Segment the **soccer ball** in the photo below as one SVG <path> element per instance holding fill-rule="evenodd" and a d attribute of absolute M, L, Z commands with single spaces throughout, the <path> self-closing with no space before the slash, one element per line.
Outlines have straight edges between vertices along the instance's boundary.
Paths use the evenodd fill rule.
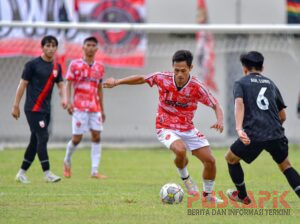
<path fill-rule="evenodd" d="M 172 204 L 177 204 L 181 202 L 183 200 L 184 192 L 180 185 L 179 185 L 175 183 L 167 183 L 161 188 L 160 193 L 160 197 L 163 203 Z"/>

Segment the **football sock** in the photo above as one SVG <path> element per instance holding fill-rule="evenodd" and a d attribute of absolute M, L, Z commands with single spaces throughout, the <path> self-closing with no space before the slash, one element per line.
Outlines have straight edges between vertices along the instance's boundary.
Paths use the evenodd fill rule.
<path fill-rule="evenodd" d="M 299 198 L 300 196 L 300 177 L 297 171 L 292 167 L 291 167 L 287 169 L 283 172 L 287 179 L 290 185 L 298 196 Z"/>
<path fill-rule="evenodd" d="M 25 170 L 21 168 L 18 172 L 18 174 L 22 175 L 26 173 L 26 170 Z"/>
<path fill-rule="evenodd" d="M 24 159 L 21 166 L 21 169 L 26 170 L 24 171 L 28 170 L 31 164 L 34 160 L 36 154 L 37 146 L 37 141 L 36 137 L 34 133 L 32 133 L 30 139 L 29 145 L 27 147 L 24 155 Z"/>
<path fill-rule="evenodd" d="M 42 167 L 43 171 L 46 171 L 50 169 L 50 165 L 49 160 L 47 149 L 47 144 L 49 136 L 48 132 L 46 131 L 44 132 L 40 132 L 36 133 L 37 143 L 37 153 Z"/>
<path fill-rule="evenodd" d="M 67 163 L 69 164 L 67 165 L 71 165 L 71 160 L 72 156 L 75 151 L 77 146 L 73 144 L 72 140 L 70 140 L 67 145 L 66 150 L 66 152 L 64 160 Z"/>
<path fill-rule="evenodd" d="M 211 180 L 203 179 L 203 186 L 204 196 L 206 196 L 211 193 L 214 187 L 214 185 L 215 181 L 213 180 Z"/>
<path fill-rule="evenodd" d="M 91 152 L 92 168 L 92 174 L 94 174 L 98 172 L 98 170 L 100 163 L 102 147 L 101 143 L 92 142 L 91 147 Z"/>
<path fill-rule="evenodd" d="M 47 171 L 44 171 L 45 176 L 49 176 L 51 174 L 50 170 L 45 170 Z"/>
<path fill-rule="evenodd" d="M 189 176 L 188 169 L 187 171 L 187 166 L 185 166 L 185 167 L 181 169 L 179 168 L 177 168 L 179 174 L 182 180 L 186 180 Z"/>
<path fill-rule="evenodd" d="M 246 187 L 244 181 L 244 173 L 240 163 L 234 164 L 229 164 L 228 162 L 229 173 L 233 182 L 235 185 L 238 191 L 238 197 L 242 199 L 243 199 L 247 196 Z"/>

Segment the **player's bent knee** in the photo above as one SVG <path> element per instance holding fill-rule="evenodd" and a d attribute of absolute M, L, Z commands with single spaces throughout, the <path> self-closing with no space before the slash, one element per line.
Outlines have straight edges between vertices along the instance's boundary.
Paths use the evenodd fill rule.
<path fill-rule="evenodd" d="M 235 164 L 239 162 L 239 158 L 234 155 L 231 151 L 232 150 L 228 150 L 226 154 L 225 155 L 225 159 L 227 162 L 227 163 L 231 164 Z"/>
<path fill-rule="evenodd" d="M 76 136 L 74 137 L 73 135 L 72 142 L 76 147 L 81 141 L 82 137 L 83 136 Z"/>
<path fill-rule="evenodd" d="M 96 131 L 91 131 L 91 141 L 97 143 L 99 143 L 101 140 L 100 132 Z"/>
<path fill-rule="evenodd" d="M 185 158 L 186 156 L 186 151 L 184 150 L 175 150 L 176 157 L 181 158 Z"/>
<path fill-rule="evenodd" d="M 185 158 L 186 156 L 186 149 L 184 147 L 180 147 L 181 146 L 177 147 L 173 147 L 172 151 L 175 153 L 177 158 Z"/>
<path fill-rule="evenodd" d="M 48 132 L 41 132 L 37 134 L 36 135 L 37 139 L 37 143 L 40 144 L 45 144 L 47 143 L 49 139 L 49 135 Z"/>
<path fill-rule="evenodd" d="M 289 160 L 288 159 L 287 157 L 282 163 L 278 164 L 280 170 L 283 172 L 287 169 L 291 167 L 292 167 L 292 166 Z"/>
<path fill-rule="evenodd" d="M 100 136 L 93 136 L 91 140 L 93 141 L 91 142 L 100 143 L 101 140 Z"/>
<path fill-rule="evenodd" d="M 214 168 L 215 166 L 215 161 L 214 157 L 210 157 L 210 158 L 204 161 L 203 163 L 206 168 Z"/>

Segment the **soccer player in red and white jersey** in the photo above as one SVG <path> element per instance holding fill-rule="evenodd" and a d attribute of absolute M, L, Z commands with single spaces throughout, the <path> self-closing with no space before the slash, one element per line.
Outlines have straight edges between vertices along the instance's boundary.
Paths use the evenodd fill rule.
<path fill-rule="evenodd" d="M 100 139 L 100 134 L 103 129 L 102 123 L 105 121 L 105 117 L 103 105 L 103 99 L 102 82 L 104 74 L 104 66 L 100 63 L 94 60 L 98 47 L 98 40 L 94 37 L 89 37 L 84 40 L 83 49 L 84 57 L 81 59 L 74 60 L 70 63 L 66 77 L 67 80 L 66 93 L 68 104 L 67 108 L 69 113 L 72 114 L 72 138 L 68 143 L 64 160 L 64 175 L 67 179 L 71 177 L 71 158 L 77 146 L 80 142 L 84 133 L 90 130 L 91 134 L 91 157 L 92 163 L 91 178 L 102 179 L 107 177 L 98 172 L 101 156 L 102 149 Z M 71 93 L 72 85 L 74 90 L 73 99 L 73 103 L 71 103 Z"/>
<path fill-rule="evenodd" d="M 190 73 L 193 67 L 192 63 L 193 57 L 190 51 L 184 50 L 180 50 L 175 53 L 172 60 L 174 72 L 158 72 L 146 76 L 140 75 L 131 76 L 120 79 L 109 78 L 104 83 L 104 88 L 112 88 L 116 86 L 124 84 L 133 85 L 146 83 L 151 86 L 156 85 L 159 91 L 159 100 L 158 111 L 156 119 L 156 127 L 158 140 L 175 153 L 176 157 L 174 161 L 180 176 L 190 194 L 195 194 L 199 191 L 189 174 L 187 169 L 188 159 L 185 152 L 189 150 L 204 164 L 203 179 L 203 197 L 204 201 L 212 201 L 216 203 L 222 203 L 223 201 L 211 195 L 214 186 L 214 182 L 216 174 L 216 169 L 215 160 L 212 154 L 208 141 L 203 134 L 196 129 L 192 121 L 199 102 L 212 108 L 215 112 L 217 120 L 211 127 L 221 132 L 223 131 L 223 112 L 217 101 L 203 84 L 196 78 L 191 76 Z"/>

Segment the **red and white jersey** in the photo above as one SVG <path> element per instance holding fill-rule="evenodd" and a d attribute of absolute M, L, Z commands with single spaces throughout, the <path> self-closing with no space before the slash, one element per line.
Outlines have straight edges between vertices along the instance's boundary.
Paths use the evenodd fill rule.
<path fill-rule="evenodd" d="M 74 93 L 73 100 L 73 105 L 74 109 L 79 111 L 96 112 L 101 112 L 99 100 L 98 91 L 99 84 L 101 84 L 103 79 L 104 73 L 104 68 L 103 64 L 95 61 L 91 66 L 86 62 L 82 59 L 74 60 L 70 63 L 66 77 L 66 79 L 73 82 Z"/>
<path fill-rule="evenodd" d="M 146 76 L 145 80 L 150 86 L 157 85 L 159 92 L 159 101 L 158 110 L 156 118 L 156 129 L 164 128 L 173 130 L 186 131 L 190 130 L 194 128 L 193 120 L 197 107 L 197 103 L 199 102 L 208 106 L 212 107 L 217 104 L 217 100 L 213 97 L 204 84 L 202 83 L 195 77 L 190 76 L 189 80 L 185 86 L 179 90 L 176 86 L 173 72 L 158 72 Z"/>

